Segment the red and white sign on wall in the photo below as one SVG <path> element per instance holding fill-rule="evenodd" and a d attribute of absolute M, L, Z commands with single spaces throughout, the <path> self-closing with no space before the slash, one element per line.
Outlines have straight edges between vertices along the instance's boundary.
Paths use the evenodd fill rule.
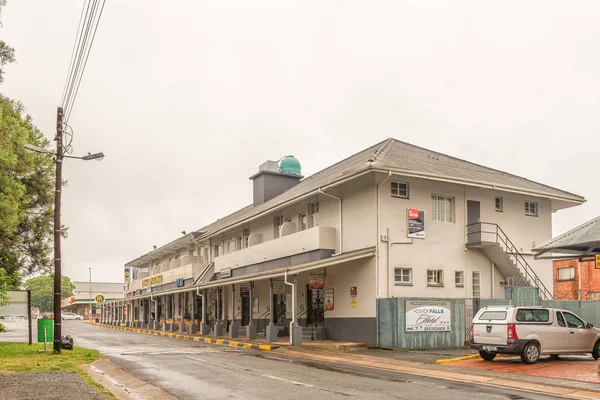
<path fill-rule="evenodd" d="M 419 238 L 424 239 L 425 237 L 424 211 L 419 209 L 409 208 L 408 211 L 408 238 Z"/>

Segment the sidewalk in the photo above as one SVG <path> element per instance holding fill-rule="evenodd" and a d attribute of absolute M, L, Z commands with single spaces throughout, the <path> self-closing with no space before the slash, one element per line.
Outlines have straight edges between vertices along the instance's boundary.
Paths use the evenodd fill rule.
<path fill-rule="evenodd" d="M 470 360 L 447 364 L 438 364 L 415 362 L 415 353 L 427 360 L 433 355 L 437 355 L 441 350 L 412 352 L 405 351 L 369 350 L 361 352 L 337 353 L 314 352 L 298 347 L 288 347 L 279 349 L 274 353 L 301 359 L 364 367 L 428 377 L 498 387 L 514 389 L 575 399 L 600 399 L 600 387 L 597 372 L 591 379 L 589 374 L 570 374 L 561 378 L 551 374 L 544 373 L 544 366 L 551 362 L 555 363 L 554 371 L 563 371 L 573 369 L 568 363 L 578 362 L 588 368 L 597 368 L 595 360 L 565 360 L 542 362 L 535 365 L 518 364 L 520 359 L 508 358 L 495 360 L 491 363 L 480 360 Z M 516 370 L 502 369 L 507 364 L 513 364 Z M 463 351 L 460 349 L 452 351 L 443 351 L 454 355 Z M 522 371 L 529 369 L 530 373 L 535 370 L 536 374 L 526 374 Z M 413 361 L 404 360 L 402 356 L 409 356 Z"/>

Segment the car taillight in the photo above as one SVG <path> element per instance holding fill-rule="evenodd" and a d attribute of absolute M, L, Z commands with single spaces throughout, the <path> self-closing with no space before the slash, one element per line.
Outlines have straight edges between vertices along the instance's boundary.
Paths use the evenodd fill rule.
<path fill-rule="evenodd" d="M 471 341 L 475 340 L 474 339 L 474 324 L 472 324 L 471 329 L 471 335 L 470 333 Z"/>
<path fill-rule="evenodd" d="M 514 324 L 510 324 L 507 328 L 507 338 L 510 339 L 518 339 L 518 336 L 516 331 L 516 327 Z"/>

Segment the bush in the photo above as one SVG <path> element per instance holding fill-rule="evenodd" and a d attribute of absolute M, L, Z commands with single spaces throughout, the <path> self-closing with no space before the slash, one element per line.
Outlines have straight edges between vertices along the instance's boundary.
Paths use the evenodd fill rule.
<path fill-rule="evenodd" d="M 2 332 L 6 332 L 6 329 L 3 324 L 0 323 L 0 333 Z"/>

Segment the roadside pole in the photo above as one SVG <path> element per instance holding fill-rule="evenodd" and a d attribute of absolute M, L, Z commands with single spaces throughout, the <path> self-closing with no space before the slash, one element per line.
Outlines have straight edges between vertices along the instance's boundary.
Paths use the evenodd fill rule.
<path fill-rule="evenodd" d="M 28 325 L 29 341 L 29 345 L 32 345 L 32 323 L 31 302 L 31 290 L 27 290 L 27 298 L 28 318 Z"/>
<path fill-rule="evenodd" d="M 54 333 L 53 348 L 55 353 L 60 353 L 61 349 L 61 302 L 62 298 L 61 293 L 61 200 L 62 178 L 63 144 L 63 108 L 58 106 L 57 111 L 56 141 L 57 149 L 55 159 L 56 168 L 55 181 L 54 227 L 54 264 L 55 268 L 54 273 Z"/>

